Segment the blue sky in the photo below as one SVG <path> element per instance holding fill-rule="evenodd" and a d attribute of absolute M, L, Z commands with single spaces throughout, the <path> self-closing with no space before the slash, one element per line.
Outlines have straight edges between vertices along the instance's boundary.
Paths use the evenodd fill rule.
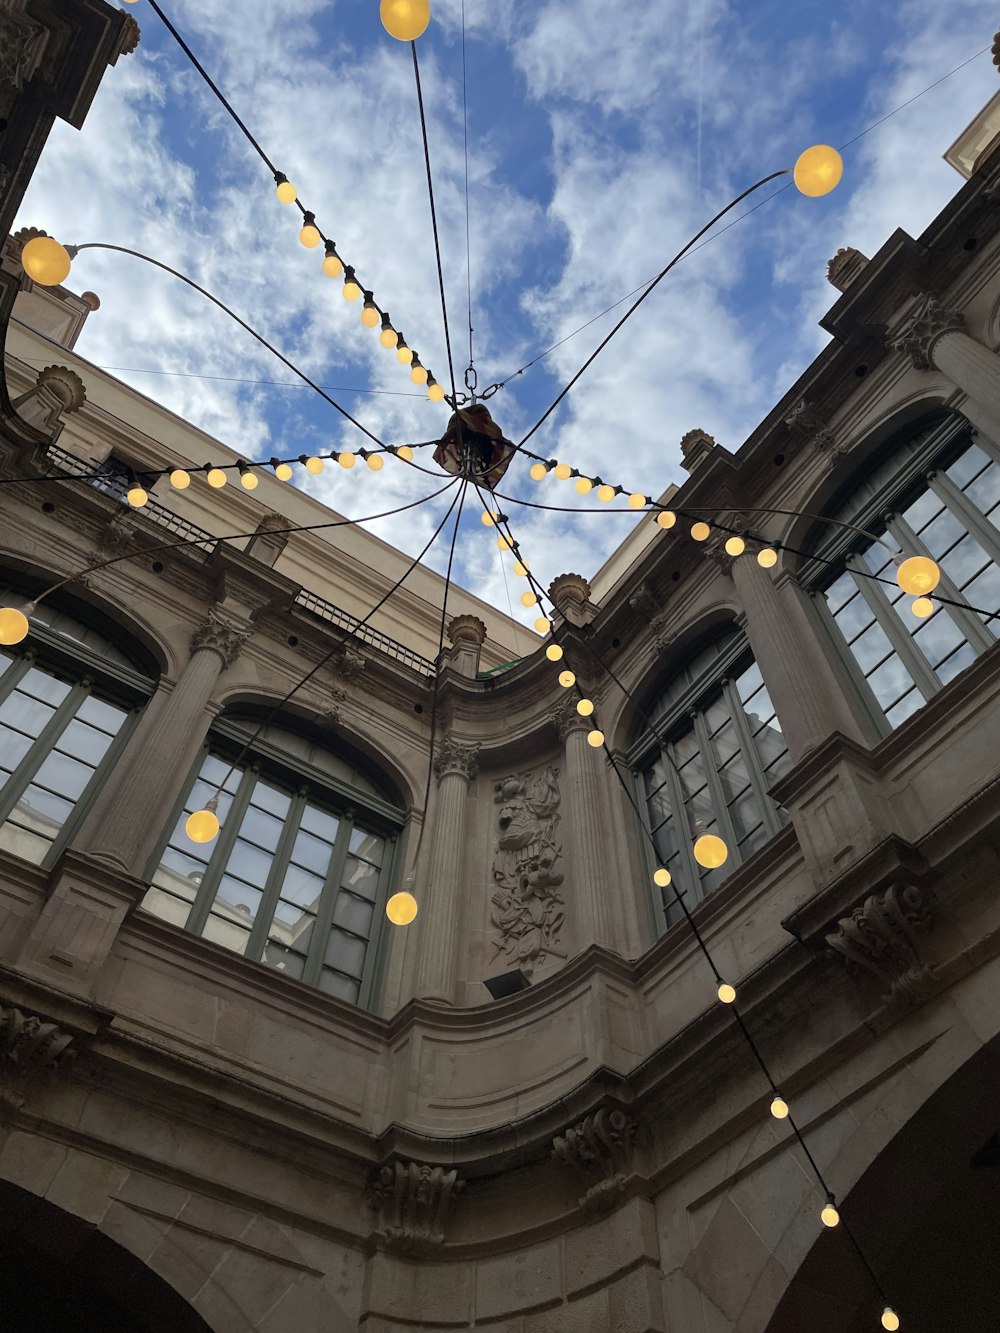
<path fill-rule="evenodd" d="M 537 0 L 465 0 L 474 347 L 481 386 L 503 378 L 649 277 L 732 195 L 817 141 L 840 145 L 991 42 L 997 14 L 984 0 L 846 0 L 842 3 L 704 0 Z M 678 440 L 697 425 L 734 450 L 827 341 L 816 323 L 836 295 L 825 281 L 826 262 L 842 244 L 873 253 L 898 225 L 917 236 L 962 182 L 940 156 L 999 83 L 988 53 L 846 150 L 844 184 L 826 200 L 808 200 L 789 189 L 688 260 L 659 287 L 533 442 L 540 452 L 655 495 L 681 477 Z M 143 0 L 128 7 L 143 28 L 140 48 L 109 71 L 82 134 L 58 124 L 18 219 L 70 241 L 105 240 L 151 252 L 215 290 L 387 442 L 428 439 L 442 432 L 449 412 L 425 399 L 319 268 L 320 256 L 297 244 L 298 213 L 277 203 L 269 176 Z M 387 37 L 370 0 L 166 0 L 163 6 L 318 219 L 442 382 L 448 378 L 409 48 Z M 236 382 L 290 379 L 287 372 L 214 310 L 168 278 L 118 256 L 82 254 L 70 282 L 103 298 L 77 349 L 96 364 L 130 369 L 119 376 L 251 457 L 349 447 L 364 440 L 307 389 Z M 458 379 L 468 358 L 461 0 L 432 0 L 432 24 L 419 43 Z M 567 569 L 591 575 L 633 525 L 593 501 L 594 518 L 509 511 L 528 558 L 543 583 Z M 612 324 L 615 314 L 593 324 L 495 395 L 489 406 L 507 434 L 520 439 Z M 346 515 L 371 513 L 435 489 L 432 480 L 391 461 L 382 473 L 327 471 L 309 487 Z M 473 502 L 463 524 L 458 580 L 503 609 L 509 604 L 500 558 Z M 416 554 L 442 512 L 431 506 L 377 532 Z M 578 498 L 551 478 L 538 488 L 515 463 L 508 488 L 532 498 Z"/>

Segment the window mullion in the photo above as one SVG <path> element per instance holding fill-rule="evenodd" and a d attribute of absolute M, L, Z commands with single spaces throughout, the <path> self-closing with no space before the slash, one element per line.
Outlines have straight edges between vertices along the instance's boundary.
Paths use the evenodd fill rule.
<path fill-rule="evenodd" d="M 882 588 L 870 576 L 870 572 L 858 555 L 852 554 L 847 557 L 847 566 L 854 577 L 860 592 L 905 668 L 910 675 L 925 700 L 932 698 L 941 688 L 940 682 L 897 615 Z"/>
<path fill-rule="evenodd" d="M 318 984 L 328 936 L 331 928 L 336 901 L 343 878 L 351 836 L 354 830 L 354 810 L 347 810 L 342 817 L 322 892 L 311 943 L 303 973 L 303 982 L 314 986 Z"/>
<path fill-rule="evenodd" d="M 891 734 L 891 727 L 858 661 L 851 650 L 823 593 L 817 591 L 811 595 L 823 630 L 829 639 L 831 651 L 836 654 L 836 663 L 843 668 L 858 696 L 878 734 L 883 737 Z"/>
<path fill-rule="evenodd" d="M 978 429 L 974 429 L 972 433 L 972 442 L 994 462 L 1000 464 L 1000 445 L 990 437 Z"/>
<path fill-rule="evenodd" d="M 705 767 L 706 779 L 719 831 L 736 863 L 741 864 L 742 858 L 738 850 L 736 837 L 722 785 L 714 759 L 707 722 L 703 713 L 694 712 L 694 728 Z"/>
<path fill-rule="evenodd" d="M 963 605 L 941 607 L 955 623 L 967 641 L 980 653 L 993 646 L 996 640 L 976 614 Z M 927 556 L 932 555 L 927 547 L 913 531 L 905 520 L 898 516 L 892 516 L 887 523 L 888 530 L 903 550 L 912 550 L 915 554 Z M 936 562 L 940 571 L 940 593 L 951 601 L 965 602 L 963 595 L 940 563 Z"/>
<path fill-rule="evenodd" d="M 667 743 L 661 748 L 665 763 L 670 806 L 675 825 L 681 865 L 683 869 L 682 883 L 676 887 L 679 893 L 687 889 L 692 893 L 691 906 L 698 900 L 699 873 L 694 857 L 689 815 L 683 788 L 675 761 L 673 744 Z"/>
<path fill-rule="evenodd" d="M 752 790 L 761 812 L 766 830 L 772 836 L 781 831 L 782 826 L 774 803 L 769 796 L 767 783 L 747 717 L 734 682 L 726 679 L 723 683 L 723 691 L 733 722 L 744 760 L 746 764 Z"/>
<path fill-rule="evenodd" d="M 249 767 L 243 772 L 224 824 L 218 836 L 218 841 L 194 900 L 185 929 L 196 935 L 203 934 L 214 898 L 234 845 L 256 781 L 256 771 Z"/>
<path fill-rule="evenodd" d="M 956 517 L 994 563 L 1000 565 L 1000 533 L 972 502 L 968 497 L 945 472 L 934 472 L 928 477 L 928 487 Z M 1000 467 L 1000 462 L 994 465 Z"/>
<path fill-rule="evenodd" d="M 261 958 L 268 940 L 281 888 L 285 878 L 292 850 L 306 802 L 306 788 L 301 788 L 293 798 L 274 852 L 268 875 L 263 889 L 259 910 L 248 940 L 245 956 L 257 960 Z"/>
<path fill-rule="evenodd" d="M 7 819 L 64 730 L 89 693 L 91 685 L 88 679 L 74 685 L 54 711 L 52 716 L 42 729 L 13 773 L 0 798 L 0 824 Z"/>

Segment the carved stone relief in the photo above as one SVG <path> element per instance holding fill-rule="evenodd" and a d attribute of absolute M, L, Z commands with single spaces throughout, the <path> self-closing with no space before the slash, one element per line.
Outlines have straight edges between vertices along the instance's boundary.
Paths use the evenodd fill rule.
<path fill-rule="evenodd" d="M 239 656 L 243 647 L 252 635 L 252 628 L 249 624 L 228 618 L 216 608 L 211 607 L 206 620 L 194 631 L 191 641 L 192 652 L 210 649 L 218 653 L 221 657 L 225 668 L 232 666 Z"/>
<path fill-rule="evenodd" d="M 496 826 L 496 846 L 492 871 L 495 888 L 492 898 L 491 920 L 494 931 L 494 962 L 501 954 L 528 977 L 550 957 L 566 958 L 566 951 L 560 948 L 560 932 L 565 919 L 564 901 L 558 890 L 564 878 L 561 868 L 561 847 L 557 841 L 560 795 L 557 782 L 559 769 L 551 766 L 543 770 L 510 775 L 495 784 Z"/>
<path fill-rule="evenodd" d="M 553 1156 L 574 1170 L 589 1185 L 579 1202 L 589 1212 L 602 1212 L 614 1206 L 623 1193 L 626 1183 L 625 1171 L 629 1165 L 639 1133 L 638 1123 L 633 1116 L 620 1108 L 604 1107 L 553 1139 Z"/>
<path fill-rule="evenodd" d="M 0 80 L 10 83 L 18 91 L 22 90 L 35 74 L 40 64 L 48 39 L 49 34 L 43 25 L 26 15 L 12 12 L 10 7 L 0 8 Z"/>
<path fill-rule="evenodd" d="M 924 955 L 924 937 L 932 927 L 932 917 L 919 887 L 911 884 L 894 884 L 878 893 L 871 895 L 848 916 L 837 921 L 834 929 L 824 937 L 827 947 L 862 974 L 868 973 L 884 987 L 882 997 L 887 1002 L 902 999 L 915 1004 L 928 997 L 936 987 L 935 967 Z"/>
<path fill-rule="evenodd" d="M 398 1160 L 379 1168 L 368 1186 L 368 1205 L 378 1216 L 378 1231 L 387 1249 L 406 1255 L 418 1255 L 440 1247 L 444 1244 L 446 1222 L 465 1183 L 458 1179 L 457 1170 Z"/>
<path fill-rule="evenodd" d="M 0 1006 L 0 1105 L 15 1111 L 22 1106 L 31 1084 L 47 1071 L 53 1071 L 74 1059 L 73 1036 L 54 1024 L 16 1008 Z"/>
<path fill-rule="evenodd" d="M 934 344 L 947 332 L 964 330 L 965 318 L 960 312 L 946 308 L 933 296 L 925 294 L 917 301 L 903 324 L 889 340 L 889 344 L 892 348 L 909 354 L 915 368 L 922 370 L 931 369 Z"/>

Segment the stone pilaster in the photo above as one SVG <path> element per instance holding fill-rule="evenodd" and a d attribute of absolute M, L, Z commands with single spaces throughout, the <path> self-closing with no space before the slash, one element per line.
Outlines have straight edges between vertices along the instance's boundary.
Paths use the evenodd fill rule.
<path fill-rule="evenodd" d="M 1000 438 L 1000 357 L 966 332 L 962 313 L 946 308 L 933 296 L 923 295 L 915 303 L 889 341 L 894 349 L 909 354 L 916 369 L 925 370 L 936 369 L 967 395 L 968 402 L 963 408 L 964 413 L 994 439 Z"/>
<path fill-rule="evenodd" d="M 613 887 L 621 880 L 613 865 L 613 841 L 605 754 L 588 744 L 587 735 L 594 727 L 594 720 L 577 714 L 575 698 L 568 698 L 554 716 L 553 720 L 565 749 L 563 792 L 569 813 L 572 878 L 567 896 L 572 906 L 577 943 L 580 948 L 596 943 L 612 949 L 618 949 L 612 906 Z"/>

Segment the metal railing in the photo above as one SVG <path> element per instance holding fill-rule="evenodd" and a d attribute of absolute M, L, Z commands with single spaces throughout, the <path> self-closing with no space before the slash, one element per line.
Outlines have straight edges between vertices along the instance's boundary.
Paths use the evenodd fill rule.
<path fill-rule="evenodd" d="M 422 675 L 433 677 L 436 673 L 434 663 L 385 634 L 365 624 L 334 604 L 302 588 L 296 598 L 296 605 L 339 627 L 397 661 Z"/>

